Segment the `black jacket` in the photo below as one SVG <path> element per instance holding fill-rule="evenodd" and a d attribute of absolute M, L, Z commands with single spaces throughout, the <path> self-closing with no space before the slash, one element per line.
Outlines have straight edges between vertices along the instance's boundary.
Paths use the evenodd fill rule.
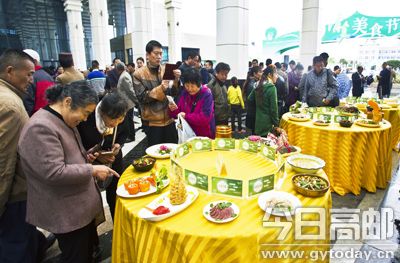
<path fill-rule="evenodd" d="M 98 132 L 95 121 L 95 110 L 88 118 L 86 122 L 81 122 L 77 127 L 81 137 L 83 145 L 87 151 L 88 150 L 93 147 L 97 144 L 102 142 L 104 136 Z M 121 144 L 121 149 L 124 144 L 127 137 L 127 118 L 118 126 L 116 139 L 115 143 Z M 123 172 L 122 156 L 122 152 L 121 150 L 115 158 L 112 168 L 113 169 L 120 174 Z M 112 146 L 113 135 L 105 135 L 105 141 L 103 145 L 103 150 L 110 150 Z"/>
<path fill-rule="evenodd" d="M 353 84 L 352 93 L 353 97 L 361 97 L 361 96 L 364 92 L 364 84 L 365 82 L 363 74 L 362 76 L 361 74 L 362 78 L 360 78 L 360 74 L 357 72 L 356 72 L 352 74 L 352 86 Z"/>

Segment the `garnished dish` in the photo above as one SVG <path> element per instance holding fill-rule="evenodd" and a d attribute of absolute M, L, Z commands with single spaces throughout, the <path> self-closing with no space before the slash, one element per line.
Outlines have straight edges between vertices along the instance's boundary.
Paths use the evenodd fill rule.
<path fill-rule="evenodd" d="M 274 191 L 269 191 L 264 193 L 259 196 L 258 200 L 258 204 L 261 209 L 273 215 L 278 216 L 284 216 L 288 213 L 294 215 L 295 209 L 301 207 L 301 203 L 299 199 L 295 196 L 289 193 L 281 191 L 276 191 L 272 190 Z"/>
<path fill-rule="evenodd" d="M 151 221 L 160 221 L 172 216 L 184 210 L 196 200 L 199 194 L 198 190 L 191 186 L 186 186 L 186 198 L 184 202 L 178 205 L 172 204 L 170 198 L 171 194 L 170 191 L 164 193 L 157 197 L 143 208 L 139 211 L 138 216 L 143 219 Z"/>
<path fill-rule="evenodd" d="M 294 114 L 290 113 L 288 117 L 289 117 L 290 120 L 295 121 L 302 121 L 302 122 L 310 120 L 310 119 L 309 115 L 300 113 L 298 114 Z"/>
<path fill-rule="evenodd" d="M 330 125 L 330 121 L 326 120 L 316 120 L 312 123 L 315 125 L 320 126 L 328 126 Z"/>
<path fill-rule="evenodd" d="M 143 157 L 136 159 L 133 162 L 133 167 L 138 171 L 145 172 L 150 170 L 153 168 L 156 161 L 156 159 L 152 157 L 148 156 L 143 156 Z"/>
<path fill-rule="evenodd" d="M 299 101 L 295 101 L 297 102 L 295 103 L 289 107 L 289 111 L 294 114 L 301 113 L 302 109 L 303 109 L 302 107 L 303 103 Z"/>
<path fill-rule="evenodd" d="M 359 126 L 373 128 L 378 128 L 380 127 L 380 123 L 369 119 L 359 119 L 355 121 L 355 124 Z"/>
<path fill-rule="evenodd" d="M 117 188 L 117 195 L 126 198 L 134 198 L 152 194 L 157 192 L 158 193 L 169 184 L 168 171 L 164 164 L 159 170 L 153 168 L 149 176 L 132 179 L 124 182 L 125 183 Z"/>
<path fill-rule="evenodd" d="M 161 145 L 158 150 L 158 153 L 162 155 L 169 154 L 170 154 L 170 153 L 172 150 L 172 148 L 169 148 L 169 147 L 165 145 Z"/>
<path fill-rule="evenodd" d="M 296 191 L 305 196 L 314 197 L 318 197 L 324 195 L 324 193 L 328 190 L 330 186 L 328 181 L 324 178 L 313 174 L 299 174 L 292 177 L 292 182 Z"/>
<path fill-rule="evenodd" d="M 146 154 L 152 157 L 157 158 L 168 158 L 170 157 L 170 153 L 178 146 L 177 144 L 169 143 L 166 143 L 162 144 L 154 145 L 146 149 Z"/>
<path fill-rule="evenodd" d="M 219 223 L 224 223 L 229 222 L 237 218 L 239 214 L 239 208 L 234 203 L 227 201 L 216 201 L 218 202 L 213 202 L 206 205 L 203 210 L 203 214 L 206 218 L 208 220 L 212 222 Z"/>
<path fill-rule="evenodd" d="M 336 110 L 337 111 L 343 115 L 356 115 L 360 113 L 359 109 L 357 107 L 353 106 L 338 106 L 335 108 Z"/>
<path fill-rule="evenodd" d="M 317 157 L 309 155 L 301 154 L 296 154 L 298 155 L 293 155 L 289 157 L 288 157 L 287 161 L 292 167 L 296 172 L 305 173 L 315 173 L 320 169 L 324 168 L 325 166 L 325 161 Z"/>

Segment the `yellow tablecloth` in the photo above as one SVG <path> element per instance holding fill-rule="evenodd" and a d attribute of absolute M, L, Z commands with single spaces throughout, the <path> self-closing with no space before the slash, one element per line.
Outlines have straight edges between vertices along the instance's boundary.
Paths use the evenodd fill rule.
<path fill-rule="evenodd" d="M 398 149 L 398 145 L 400 140 L 400 108 L 393 108 L 389 109 L 383 109 L 384 115 L 384 119 L 388 120 L 391 124 L 392 125 L 391 136 L 391 145 L 392 149 Z"/>
<path fill-rule="evenodd" d="M 291 144 L 300 147 L 303 153 L 317 156 L 325 160 L 326 166 L 324 169 L 328 176 L 331 184 L 331 189 L 337 193 L 343 195 L 350 192 L 357 195 L 360 194 L 361 186 L 370 192 L 376 192 L 376 187 L 385 189 L 391 176 L 391 142 L 390 138 L 391 132 L 391 127 L 390 123 L 385 123 L 379 128 L 366 128 L 358 126 L 354 124 L 351 128 L 343 128 L 336 124 L 332 124 L 326 127 L 322 127 L 313 125 L 312 121 L 302 122 L 295 122 L 288 119 L 288 113 L 282 116 L 281 127 L 286 130 Z"/>
<path fill-rule="evenodd" d="M 288 167 L 287 171 L 288 175 L 285 180 L 281 190 L 289 192 L 295 195 L 301 200 L 303 207 L 321 207 L 326 209 L 326 233 L 325 240 L 299 241 L 294 241 L 294 224 L 285 240 L 280 242 L 276 240 L 281 228 L 266 228 L 261 225 L 264 213 L 257 205 L 257 197 L 249 200 L 216 196 L 201 191 L 197 200 L 185 210 L 178 214 L 163 221 L 157 222 L 149 222 L 138 217 L 138 211 L 154 199 L 157 195 L 152 195 L 136 199 L 117 198 L 113 236 L 112 257 L 112 262 L 127 262 L 131 263 L 138 262 L 142 263 L 149 262 L 245 262 L 309 262 L 309 259 L 280 258 L 262 259 L 262 250 L 267 251 L 278 250 L 303 251 L 307 253 L 314 250 L 325 251 L 329 250 L 329 233 L 331 198 L 329 190 L 322 198 L 308 198 L 296 193 L 291 184 L 291 176 L 295 173 Z M 230 223 L 222 224 L 215 224 L 208 221 L 202 215 L 203 208 L 211 201 L 224 200 L 232 201 L 240 207 L 240 216 Z M 131 166 L 126 169 L 119 182 L 119 186 L 125 181 L 139 176 L 148 175 L 145 173 L 137 174 Z M 170 160 L 157 160 L 158 165 L 163 164 L 170 166 Z M 202 167 L 201 155 L 206 153 L 196 153 L 198 157 L 198 168 Z M 306 233 L 317 234 L 317 229 L 306 229 Z M 316 220 L 316 217 L 309 217 L 305 220 Z M 326 177 L 325 173 L 321 170 L 319 174 Z M 329 262 L 329 257 L 323 261 L 314 262 Z M 283 217 L 281 221 L 287 221 Z M 247 169 L 243 168 L 244 174 Z"/>
<path fill-rule="evenodd" d="M 382 110 L 384 114 L 384 119 L 388 120 L 391 124 L 392 126 L 391 137 L 390 135 L 391 141 L 391 145 L 392 149 L 398 150 L 398 145 L 400 142 L 400 109 L 398 106 L 397 108 L 383 109 Z M 366 108 L 358 108 L 361 110 L 365 112 L 366 112 Z"/>

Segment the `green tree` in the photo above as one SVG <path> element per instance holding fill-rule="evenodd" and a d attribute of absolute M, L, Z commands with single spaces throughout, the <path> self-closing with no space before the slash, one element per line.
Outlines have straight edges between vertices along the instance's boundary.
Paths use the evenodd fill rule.
<path fill-rule="evenodd" d="M 394 69 L 395 69 L 395 70 L 400 68 L 400 60 L 388 60 L 387 63 L 388 65 Z"/>
<path fill-rule="evenodd" d="M 348 64 L 347 60 L 343 58 L 342 57 L 339 61 L 340 64 L 345 65 L 347 66 Z"/>

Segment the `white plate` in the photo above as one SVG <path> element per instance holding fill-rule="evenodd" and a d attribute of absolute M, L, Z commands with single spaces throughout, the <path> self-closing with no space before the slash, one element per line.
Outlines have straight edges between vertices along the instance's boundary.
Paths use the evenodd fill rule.
<path fill-rule="evenodd" d="M 218 201 L 212 202 L 206 205 L 203 210 L 203 216 L 208 220 L 215 223 L 226 223 L 232 221 L 238 217 L 240 210 L 238 206 L 232 202 L 224 200 L 220 200 L 222 201 Z M 224 220 L 219 220 L 215 219 L 210 216 L 211 205 L 214 206 L 222 202 L 230 202 L 235 215 L 235 217 L 231 217 Z"/>
<path fill-rule="evenodd" d="M 171 148 L 171 152 L 177 148 L 178 144 L 168 143 L 163 143 L 165 144 L 160 144 L 154 145 L 146 149 L 146 154 L 152 157 L 157 158 L 163 159 L 166 158 L 170 158 L 170 154 L 165 154 L 163 155 L 159 153 L 160 146 L 164 145 L 168 147 L 169 148 Z"/>
<path fill-rule="evenodd" d="M 191 186 L 186 186 L 187 193 L 187 197 L 185 203 L 178 205 L 171 205 L 169 197 L 170 191 L 167 192 L 161 195 L 146 206 L 151 209 L 155 209 L 160 206 L 163 206 L 169 208 L 170 212 L 162 215 L 154 215 L 152 212 L 145 208 L 143 208 L 139 211 L 138 216 L 143 219 L 151 221 L 160 221 L 172 216 L 180 212 L 185 209 L 194 202 L 197 198 L 199 194 L 197 189 Z"/>
<path fill-rule="evenodd" d="M 116 192 L 118 196 L 125 198 L 136 198 L 152 194 L 156 192 L 157 190 L 158 189 L 154 186 L 150 185 L 150 189 L 148 191 L 144 192 L 140 192 L 134 195 L 129 194 L 127 190 L 125 188 L 123 183 L 122 185 L 118 187 Z M 169 185 L 170 180 L 168 179 L 164 180 L 163 179 L 164 188 Z"/>
<path fill-rule="evenodd" d="M 295 196 L 289 193 L 281 191 L 276 191 L 272 190 L 272 191 L 265 192 L 260 195 L 258 199 L 258 204 L 260 208 L 264 211 L 266 211 L 266 203 L 271 200 L 273 199 L 282 200 L 288 200 L 291 204 L 293 208 L 290 212 L 293 216 L 295 209 L 301 207 L 302 205 L 299 199 Z M 282 211 L 275 211 L 273 208 L 271 214 L 275 216 L 285 216 L 285 213 Z"/>

